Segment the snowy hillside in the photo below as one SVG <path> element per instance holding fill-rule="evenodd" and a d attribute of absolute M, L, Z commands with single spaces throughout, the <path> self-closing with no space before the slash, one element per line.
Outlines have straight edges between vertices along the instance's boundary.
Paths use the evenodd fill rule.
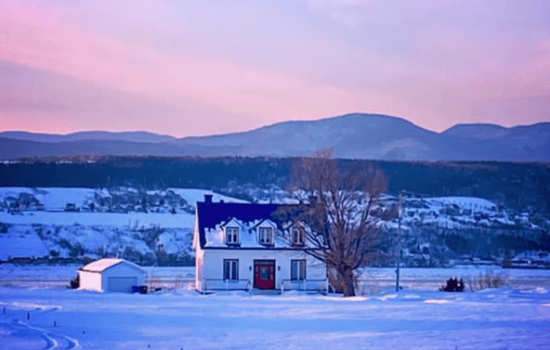
<path fill-rule="evenodd" d="M 168 265 L 193 263 L 192 238 L 195 203 L 203 199 L 205 194 L 214 194 L 214 201 L 236 202 L 241 200 L 200 189 L 179 189 L 153 190 L 120 187 L 108 189 L 71 188 L 0 188 L 0 260 L 5 261 L 15 258 L 95 258 L 105 256 L 123 257 L 144 265 L 157 264 Z M 397 206 L 398 198 L 386 194 L 372 213 L 381 217 L 389 241 L 400 236 L 404 262 L 409 266 L 445 266 L 459 260 L 490 257 L 498 259 L 488 263 L 499 263 L 511 254 L 515 255 L 529 253 L 536 256 L 541 249 L 538 244 L 542 229 L 531 221 L 530 213 L 512 213 L 485 199 L 473 197 L 406 197 L 403 205 L 401 226 L 396 218 L 384 218 L 384 214 Z M 223 193 L 232 193 L 236 196 L 251 198 L 260 203 L 297 203 L 286 192 L 277 187 L 262 189 L 249 187 L 245 193 L 225 189 Z M 383 267 L 392 264 L 391 260 L 379 262 Z M 387 251 L 390 257 L 395 255 L 395 251 Z"/>
<path fill-rule="evenodd" d="M 216 201 L 223 200 L 229 202 L 242 201 L 205 190 L 195 189 L 169 189 L 162 191 L 145 190 L 141 191 L 133 188 L 99 189 L 71 188 L 0 188 L 0 259 L 5 261 L 11 258 L 40 257 L 49 256 L 53 258 L 83 257 L 120 256 L 146 264 L 159 263 L 175 263 L 189 261 L 193 255 L 191 247 L 195 202 L 203 199 L 205 194 L 212 194 Z"/>
<path fill-rule="evenodd" d="M 520 212 L 512 210 L 504 205 L 483 198 L 466 196 L 431 197 L 406 191 L 402 208 L 401 226 L 396 215 L 399 200 L 396 196 L 384 194 L 372 210 L 372 214 L 380 218 L 380 224 L 385 233 L 386 254 L 381 261 L 374 263 L 380 266 L 394 265 L 400 250 L 404 251 L 402 263 L 409 267 L 446 266 L 457 264 L 500 264 L 507 260 L 511 260 L 511 265 L 527 264 L 531 267 L 541 267 L 550 268 L 550 263 L 543 258 L 550 252 L 550 237 L 547 232 L 550 222 L 533 212 Z M 289 193 L 274 185 L 264 188 L 245 186 L 224 188 L 223 192 L 252 198 L 261 203 L 298 203 L 297 199 L 288 195 Z M 526 254 L 533 257 L 526 262 L 520 257 Z M 517 256 L 520 261 L 512 260 Z"/>
<path fill-rule="evenodd" d="M 485 199 L 473 197 L 439 197 L 437 198 L 421 198 L 423 199 L 410 198 L 405 200 L 402 220 L 404 223 L 413 225 L 420 224 L 431 224 L 453 228 L 457 228 L 473 226 L 488 227 L 499 226 L 508 226 L 512 227 L 516 225 L 515 221 L 510 219 L 508 215 L 505 211 L 498 210 L 498 206 L 494 203 Z"/>
<path fill-rule="evenodd" d="M 400 243 L 393 247 L 402 251 L 404 263 L 408 266 L 446 266 L 456 264 L 499 264 L 507 262 L 508 266 L 518 265 L 521 261 L 513 262 L 517 256 L 527 254 L 534 257 L 524 266 L 535 268 L 550 268 L 550 264 L 545 258 L 550 250 L 548 233 L 543 228 L 547 225 L 526 212 L 519 213 L 511 211 L 485 199 L 473 197 L 410 197 L 404 199 L 401 220 L 394 219 L 385 223 L 385 228 L 396 237 L 400 237 Z M 385 197 L 386 204 L 397 206 L 398 198 Z M 398 251 L 393 251 L 394 257 Z"/>

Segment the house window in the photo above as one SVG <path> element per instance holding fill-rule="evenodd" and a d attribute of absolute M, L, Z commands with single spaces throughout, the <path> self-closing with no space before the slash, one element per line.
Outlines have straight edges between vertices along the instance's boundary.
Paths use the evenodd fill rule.
<path fill-rule="evenodd" d="M 306 260 L 291 260 L 291 280 L 296 281 L 302 281 L 306 280 Z"/>
<path fill-rule="evenodd" d="M 235 245 L 239 244 L 239 228 L 237 227 L 226 227 L 226 244 L 231 245 Z"/>
<path fill-rule="evenodd" d="M 235 281 L 239 279 L 238 272 L 238 260 L 234 259 L 224 259 L 224 280 L 231 280 Z"/>
<path fill-rule="evenodd" d="M 305 233 L 303 229 L 297 228 L 293 228 L 292 231 L 292 241 L 293 245 L 298 245 L 300 246 L 305 244 Z"/>
<path fill-rule="evenodd" d="M 265 245 L 272 245 L 273 243 L 273 228 L 269 227 L 264 227 L 259 229 L 259 238 L 260 244 Z"/>

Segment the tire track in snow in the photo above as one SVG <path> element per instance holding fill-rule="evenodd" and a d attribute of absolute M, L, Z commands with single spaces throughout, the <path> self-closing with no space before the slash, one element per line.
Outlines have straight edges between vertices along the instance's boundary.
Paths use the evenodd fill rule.
<path fill-rule="evenodd" d="M 11 305 L 19 309 L 26 310 L 31 310 L 42 311 L 43 313 L 55 311 L 59 310 L 62 308 L 61 306 L 53 305 L 31 304 L 33 303 L 12 302 Z M 4 303 L 2 304 L 6 305 L 10 304 Z"/>
<path fill-rule="evenodd" d="M 19 320 L 13 320 L 11 325 L 18 325 L 20 330 L 22 328 L 33 331 L 37 333 L 47 342 L 47 346 L 44 350 L 49 350 L 58 349 L 61 343 L 65 346 L 60 349 L 76 349 L 80 347 L 79 343 L 76 339 L 60 334 L 52 332 L 36 327 L 30 326 L 30 325 Z"/>
<path fill-rule="evenodd" d="M 34 335 L 38 335 L 41 339 L 45 341 L 46 345 L 45 349 L 56 349 L 59 344 L 56 339 L 53 338 L 41 331 L 39 332 L 34 328 L 27 325 L 16 319 L 12 319 L 11 322 L 7 322 L 4 320 L 0 320 L 0 324 L 1 323 L 8 327 L 11 333 L 24 333 Z"/>
<path fill-rule="evenodd" d="M 18 319 L 11 319 L 11 322 L 7 322 L 7 320 L 0 318 L 0 323 L 5 325 L 13 332 L 27 332 L 38 336 L 44 340 L 46 344 L 44 350 L 65 349 L 75 349 L 80 348 L 80 344 L 76 339 L 60 334 L 53 332 L 48 331 L 37 327 L 32 326 Z M 55 311 L 57 309 L 50 309 L 45 312 Z"/>

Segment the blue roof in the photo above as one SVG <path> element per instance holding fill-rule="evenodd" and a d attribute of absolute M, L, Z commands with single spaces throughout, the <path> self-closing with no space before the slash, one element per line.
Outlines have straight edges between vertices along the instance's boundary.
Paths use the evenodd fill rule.
<path fill-rule="evenodd" d="M 197 202 L 198 227 L 201 248 L 205 248 L 206 240 L 205 229 L 214 229 L 218 226 L 234 218 L 244 223 L 250 223 L 259 220 L 270 220 L 281 229 L 283 223 L 288 222 L 289 218 L 296 216 L 300 210 L 301 205 L 261 204 L 213 202 Z"/>

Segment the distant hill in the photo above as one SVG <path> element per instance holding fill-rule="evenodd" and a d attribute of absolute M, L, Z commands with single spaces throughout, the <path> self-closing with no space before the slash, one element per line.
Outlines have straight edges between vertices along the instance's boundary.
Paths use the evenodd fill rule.
<path fill-rule="evenodd" d="M 530 125 L 507 128 L 501 126 L 488 124 L 459 124 L 443 132 L 441 136 L 451 141 L 457 148 L 457 151 L 459 146 L 463 150 L 450 155 L 450 159 L 459 160 L 471 160 L 470 155 L 474 154 L 478 155 L 473 160 L 522 161 L 544 161 L 546 162 L 550 160 L 550 122 Z"/>
<path fill-rule="evenodd" d="M 167 135 L 161 135 L 153 133 L 141 131 L 127 132 L 90 131 L 85 131 L 62 135 L 57 134 L 34 133 L 23 131 L 7 131 L 5 132 L 0 132 L 0 138 L 4 138 L 29 141 L 53 143 L 64 142 L 90 140 L 110 140 L 134 142 L 155 143 L 168 142 L 176 139 L 175 137 Z"/>
<path fill-rule="evenodd" d="M 309 155 L 321 148 L 334 147 L 338 157 L 353 159 L 438 161 L 442 160 L 487 161 L 550 161 L 550 122 L 510 128 L 488 124 L 459 124 L 441 133 L 434 132 L 420 127 L 404 119 L 388 116 L 357 113 L 313 121 L 288 121 L 245 132 L 199 137 L 188 137 L 180 139 L 168 136 L 142 132 L 119 133 L 97 132 L 84 132 L 66 135 L 35 134 L 23 132 L 10 132 L 0 133 L 0 159 L 13 159 L 23 157 L 61 156 L 76 155 L 142 155 L 165 156 L 258 156 L 289 157 Z"/>
<path fill-rule="evenodd" d="M 444 135 L 452 137 L 457 137 L 472 138 L 481 140 L 488 139 L 493 139 L 505 137 L 510 134 L 510 129 L 498 125 L 492 124 L 458 124 L 454 126 L 443 132 L 443 136 Z"/>
<path fill-rule="evenodd" d="M 414 158 L 423 159 L 432 157 L 425 152 L 427 142 L 438 134 L 419 127 L 404 119 L 378 115 L 352 114 L 344 116 L 312 121 L 293 121 L 280 123 L 246 132 L 215 136 L 185 138 L 177 141 L 178 145 L 186 145 L 214 147 L 228 147 L 237 148 L 240 155 L 264 155 L 280 157 L 309 155 L 321 148 L 334 147 L 338 156 L 345 158 L 376 159 L 384 159 L 397 149 L 401 150 L 407 154 L 396 158 Z"/>

